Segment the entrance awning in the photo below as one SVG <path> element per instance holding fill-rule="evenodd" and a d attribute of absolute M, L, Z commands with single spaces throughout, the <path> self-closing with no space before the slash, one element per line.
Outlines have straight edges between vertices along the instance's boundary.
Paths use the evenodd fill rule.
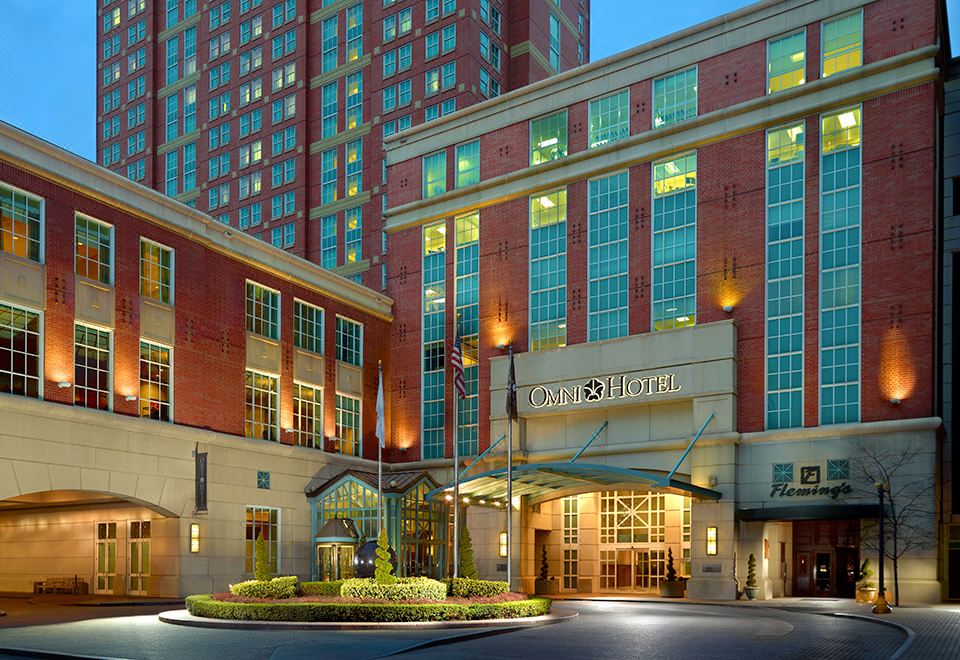
<path fill-rule="evenodd" d="M 592 490 L 608 490 L 614 488 L 642 488 L 706 499 L 720 500 L 721 494 L 714 490 L 698 486 L 664 475 L 632 469 L 594 464 L 582 464 L 567 462 L 535 463 L 514 466 L 512 472 L 513 481 L 512 492 L 515 497 L 524 495 L 543 501 L 561 496 L 564 491 L 587 487 Z M 507 484 L 507 468 L 503 467 L 464 479 L 459 486 L 460 496 L 468 498 L 475 504 L 502 506 L 506 498 Z M 429 498 L 453 494 L 453 483 L 431 490 L 425 497 Z"/>

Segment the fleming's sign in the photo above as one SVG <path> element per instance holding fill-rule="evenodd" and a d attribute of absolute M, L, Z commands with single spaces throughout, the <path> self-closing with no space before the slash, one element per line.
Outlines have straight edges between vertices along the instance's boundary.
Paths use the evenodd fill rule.
<path fill-rule="evenodd" d="M 538 409 L 586 403 L 598 403 L 603 401 L 671 393 L 681 391 L 682 387 L 676 381 L 676 374 L 664 374 L 637 377 L 625 374 L 599 378 L 592 378 L 583 383 L 567 386 L 548 386 L 538 385 L 533 387 L 528 394 L 528 402 L 532 408 Z"/>

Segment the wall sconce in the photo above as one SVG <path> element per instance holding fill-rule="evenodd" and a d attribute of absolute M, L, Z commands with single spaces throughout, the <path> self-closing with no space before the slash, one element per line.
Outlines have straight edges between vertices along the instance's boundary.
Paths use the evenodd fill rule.
<path fill-rule="evenodd" d="M 499 350 L 503 351 L 504 350 L 508 347 L 508 343 L 503 342 L 499 342 L 501 343 L 496 344 L 496 348 Z"/>
<path fill-rule="evenodd" d="M 446 495 L 445 496 L 445 501 L 449 502 L 453 500 L 453 496 L 449 494 L 448 494 Z"/>
<path fill-rule="evenodd" d="M 282 430 L 286 433 L 293 433 L 295 429 L 291 428 L 285 428 Z"/>
<path fill-rule="evenodd" d="M 199 523 L 191 523 L 190 528 L 190 553 L 198 553 L 200 549 L 200 538 Z"/>
<path fill-rule="evenodd" d="M 69 381 L 59 381 L 57 384 L 58 388 L 64 389 L 69 388 L 71 387 L 72 383 Z"/>
<path fill-rule="evenodd" d="M 713 488 L 717 486 L 718 482 L 718 477 L 715 475 L 709 475 L 708 479 L 708 483 L 709 487 Z"/>
<path fill-rule="evenodd" d="M 136 401 L 138 397 L 135 395 L 128 395 L 124 397 L 125 401 L 131 402 Z"/>
<path fill-rule="evenodd" d="M 717 550 L 718 534 L 716 526 L 708 526 L 706 529 L 706 555 L 711 556 L 717 555 Z"/>
<path fill-rule="evenodd" d="M 722 310 L 727 313 L 732 313 L 734 309 L 734 305 L 729 304 L 722 306 Z"/>
<path fill-rule="evenodd" d="M 499 557 L 507 557 L 507 532 L 500 532 L 499 537 Z"/>
<path fill-rule="evenodd" d="M 902 399 L 897 397 L 893 397 L 889 399 L 889 403 L 893 405 L 899 405 L 902 403 Z"/>

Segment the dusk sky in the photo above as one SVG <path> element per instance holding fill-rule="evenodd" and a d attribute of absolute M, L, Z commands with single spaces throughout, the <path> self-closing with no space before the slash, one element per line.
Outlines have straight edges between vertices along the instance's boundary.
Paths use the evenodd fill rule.
<path fill-rule="evenodd" d="M 39 136 L 91 160 L 95 160 L 96 72 L 96 10 L 99 0 L 0 0 L 0 24 L 3 30 L 0 52 L 0 119 Z M 676 5 L 651 2 L 647 0 L 594 0 L 592 4 L 592 60 L 596 60 L 701 22 L 751 3 L 741 0 L 694 0 Z M 960 45 L 960 21 L 951 14 L 950 29 L 954 55 Z M 957 9 L 956 0 L 946 2 L 951 9 Z M 638 7 L 644 7 L 643 16 L 639 15 Z"/>

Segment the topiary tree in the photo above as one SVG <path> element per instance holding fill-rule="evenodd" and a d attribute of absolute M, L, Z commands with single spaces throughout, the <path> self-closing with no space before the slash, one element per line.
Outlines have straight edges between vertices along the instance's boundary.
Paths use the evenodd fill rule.
<path fill-rule="evenodd" d="M 666 573 L 665 580 L 668 582 L 673 582 L 677 581 L 677 575 L 674 564 L 674 560 L 672 552 L 672 548 L 668 547 L 668 551 L 666 569 Z"/>
<path fill-rule="evenodd" d="M 389 585 L 397 583 L 397 577 L 393 574 L 394 568 L 390 561 L 389 545 L 385 528 L 381 527 L 377 542 L 375 565 L 375 581 L 379 584 Z"/>
<path fill-rule="evenodd" d="M 261 531 L 256 539 L 254 549 L 254 576 L 256 580 L 263 581 L 269 580 L 271 573 L 266 542 Z"/>
<path fill-rule="evenodd" d="M 870 579 L 874 574 L 874 573 L 871 567 L 869 557 L 863 561 L 859 570 L 858 580 L 860 588 L 864 588 L 866 589 L 873 588 L 874 586 Z"/>
<path fill-rule="evenodd" d="M 549 564 L 548 562 L 547 547 L 545 543 L 542 547 L 541 561 L 540 566 L 540 570 L 538 580 L 543 581 L 547 581 L 549 578 Z"/>
<path fill-rule="evenodd" d="M 474 557 L 472 547 L 472 539 L 466 526 L 464 525 L 461 530 L 460 541 L 459 572 L 460 577 L 471 579 L 478 579 L 478 572 L 475 565 Z"/>
<path fill-rule="evenodd" d="M 754 588 L 758 586 L 756 576 L 756 560 L 754 555 L 752 552 L 748 558 L 748 573 L 745 587 Z"/>

